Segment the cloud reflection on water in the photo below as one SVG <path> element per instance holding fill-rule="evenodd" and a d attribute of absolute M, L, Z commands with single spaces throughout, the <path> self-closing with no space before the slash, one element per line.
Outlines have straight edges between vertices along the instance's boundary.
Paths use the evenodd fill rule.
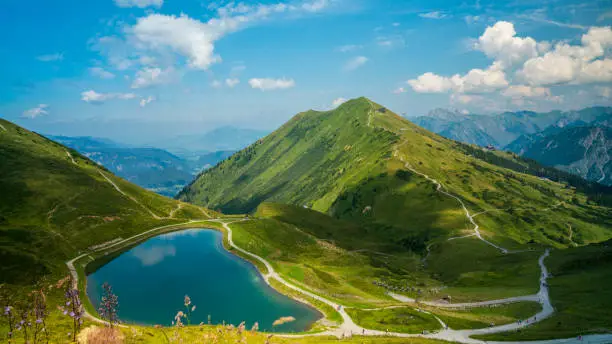
<path fill-rule="evenodd" d="M 152 266 L 157 264 L 162 261 L 167 257 L 172 257 L 176 255 L 176 247 L 173 245 L 158 245 L 147 248 L 143 247 L 137 247 L 132 250 L 132 254 L 140 261 L 143 266 Z"/>

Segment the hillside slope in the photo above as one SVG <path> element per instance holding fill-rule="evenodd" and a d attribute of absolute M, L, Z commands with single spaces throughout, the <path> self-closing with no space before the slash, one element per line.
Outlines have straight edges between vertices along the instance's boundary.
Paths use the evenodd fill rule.
<path fill-rule="evenodd" d="M 120 144 L 106 139 L 90 137 L 72 137 L 47 135 L 47 137 L 68 147 L 72 148 L 121 177 L 137 185 L 166 196 L 172 197 L 194 178 L 196 174 L 204 168 L 208 168 L 232 154 L 232 152 L 220 151 L 207 153 L 183 151 L 183 156 L 179 156 L 162 149 L 147 147 L 137 147 Z"/>
<path fill-rule="evenodd" d="M 0 119 L 0 212 L 0 284 L 30 285 L 46 275 L 66 274 L 65 261 L 91 246 L 120 238 L 125 238 L 157 226 L 182 222 L 192 218 L 208 218 L 215 214 L 204 209 L 163 197 L 126 182 L 75 151 L 11 123 Z"/>
<path fill-rule="evenodd" d="M 359 222 L 364 231 L 396 238 L 392 250 L 424 251 L 425 246 L 456 235 L 478 235 L 490 244 L 510 249 L 531 242 L 562 247 L 606 240 L 612 236 L 612 209 L 594 203 L 590 197 L 571 186 L 520 172 L 531 171 L 529 163 L 509 154 L 496 152 L 495 159 L 487 160 L 475 151 L 482 150 L 452 141 L 427 131 L 364 97 L 347 102 L 334 110 L 325 112 L 309 111 L 297 115 L 273 133 L 205 172 L 179 194 L 179 199 L 229 212 L 245 212 L 254 210 L 263 200 L 309 207 L 340 219 Z M 609 189 L 598 190 L 598 195 L 609 195 Z M 475 231 L 473 221 L 479 225 L 479 231 Z"/>

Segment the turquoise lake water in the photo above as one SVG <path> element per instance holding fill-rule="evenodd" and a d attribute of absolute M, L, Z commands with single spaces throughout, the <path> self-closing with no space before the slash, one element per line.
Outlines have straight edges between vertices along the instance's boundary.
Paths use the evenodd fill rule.
<path fill-rule="evenodd" d="M 109 282 L 119 300 L 119 317 L 122 322 L 151 325 L 171 325 L 174 315 L 180 310 L 184 311 L 183 298 L 188 294 L 196 308 L 191 317 L 191 324 L 207 323 L 209 314 L 213 324 L 228 323 L 237 325 L 244 320 L 248 328 L 258 321 L 260 330 L 283 332 L 304 331 L 322 316 L 318 311 L 279 293 L 267 285 L 254 266 L 224 249 L 222 245 L 222 232 L 206 229 L 190 229 L 158 236 L 150 239 L 124 253 L 87 277 L 87 294 L 95 307 L 99 304 L 103 282 Z M 273 320 L 291 315 L 296 321 L 273 327 Z"/>

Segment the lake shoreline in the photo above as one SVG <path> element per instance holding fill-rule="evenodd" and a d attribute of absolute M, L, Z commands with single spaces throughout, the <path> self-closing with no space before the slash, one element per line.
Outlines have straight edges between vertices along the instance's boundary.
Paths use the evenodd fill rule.
<path fill-rule="evenodd" d="M 220 253 L 239 260 L 251 269 L 263 280 L 268 292 L 276 293 L 304 306 L 316 313 L 318 317 L 303 330 L 294 332 L 269 332 L 273 333 L 284 333 L 291 334 L 320 332 L 316 329 L 317 324 L 327 321 L 328 317 L 325 312 L 303 298 L 286 293 L 268 282 L 265 276 L 266 267 L 235 249 L 229 244 L 227 231 L 219 221 L 202 220 L 165 226 L 141 233 L 146 235 L 141 235 L 137 238 L 132 237 L 109 246 L 103 247 L 89 254 L 84 254 L 70 261 L 79 272 L 78 286 L 80 290 L 85 292 L 86 298 L 85 303 L 89 318 L 98 322 L 102 322 L 87 291 L 87 277 L 94 273 L 125 253 L 150 239 L 174 232 L 186 230 L 206 230 L 221 232 L 220 243 Z M 86 257 L 88 261 L 76 264 Z M 143 326 L 152 326 L 150 323 Z M 137 325 L 144 325 L 139 323 L 133 323 Z M 236 219 L 227 219 L 231 221 Z"/>

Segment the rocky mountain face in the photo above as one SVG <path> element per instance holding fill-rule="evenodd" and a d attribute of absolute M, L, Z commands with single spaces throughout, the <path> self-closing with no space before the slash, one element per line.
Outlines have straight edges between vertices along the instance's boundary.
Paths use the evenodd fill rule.
<path fill-rule="evenodd" d="M 608 185 L 612 183 L 609 172 L 610 166 L 610 128 L 612 124 L 612 107 L 593 107 L 575 111 L 554 111 L 546 113 L 540 113 L 525 111 L 504 113 L 496 115 L 466 115 L 441 109 L 437 109 L 424 116 L 413 119 L 416 124 L 451 139 L 484 147 L 488 146 L 511 151 L 522 156 L 533 159 L 543 164 L 576 174 L 586 179 Z"/>

